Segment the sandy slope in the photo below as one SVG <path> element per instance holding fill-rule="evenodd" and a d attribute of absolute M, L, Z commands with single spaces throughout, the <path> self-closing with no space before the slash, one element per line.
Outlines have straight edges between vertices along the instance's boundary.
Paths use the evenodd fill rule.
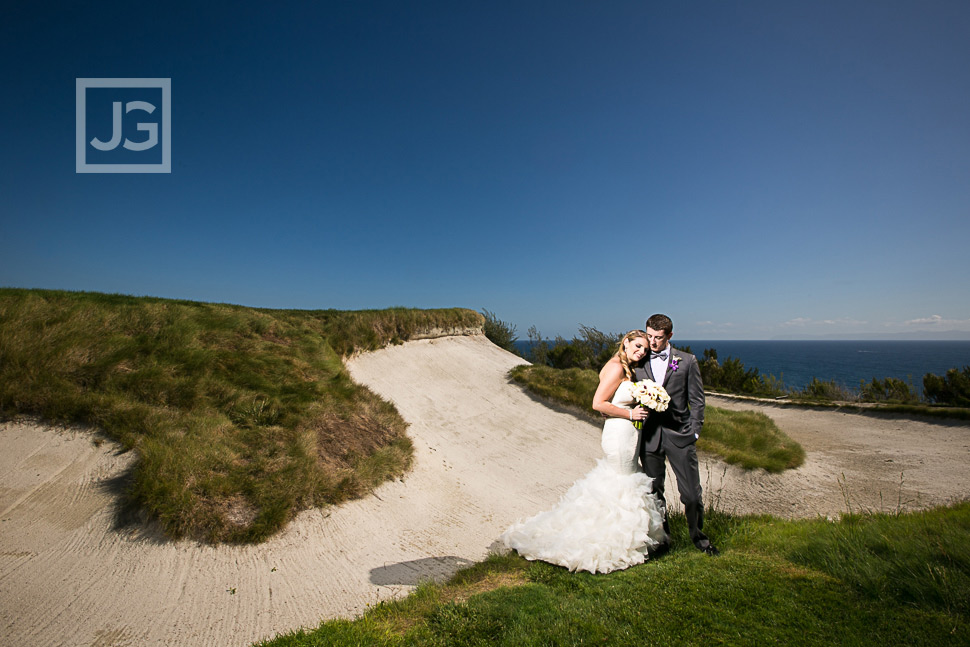
<path fill-rule="evenodd" d="M 890 512 L 912 510 L 950 503 L 970 497 L 970 425 L 941 421 L 915 420 L 894 415 L 866 415 L 824 408 L 812 409 L 766 404 L 719 397 L 708 397 L 708 404 L 726 409 L 762 411 L 771 417 L 783 431 L 802 445 L 807 455 L 804 466 L 778 475 L 769 474 L 761 470 L 747 471 L 708 461 L 708 496 L 718 497 L 721 510 L 742 513 L 770 513 L 784 518 L 793 517 L 833 516 L 848 511 Z"/>
<path fill-rule="evenodd" d="M 331 617 L 356 615 L 378 600 L 405 594 L 421 579 L 444 576 L 483 557 L 509 522 L 551 505 L 571 482 L 591 468 L 599 454 L 598 426 L 545 408 L 508 383 L 505 372 L 521 360 L 478 337 L 450 337 L 417 341 L 357 357 L 349 364 L 353 377 L 394 402 L 409 423 L 416 450 L 415 468 L 401 481 L 385 484 L 371 497 L 335 509 L 304 512 L 279 536 L 257 547 L 207 547 L 188 542 L 167 542 L 147 528 L 115 530 L 111 482 L 127 469 L 131 458 L 82 430 L 60 430 L 23 422 L 0 424 L 0 635 L 4 644 L 28 647 L 43 645 L 141 646 L 164 645 L 243 645 Z M 702 461 L 709 496 L 716 496 L 722 509 L 798 516 L 835 514 L 846 509 L 844 488 L 851 506 L 893 510 L 900 495 L 908 509 L 963 498 L 970 492 L 970 427 L 836 413 L 761 407 L 809 451 L 806 466 L 783 475 L 748 473 L 708 460 Z M 748 408 L 760 406 L 726 400 L 711 401 L 721 407 Z"/>

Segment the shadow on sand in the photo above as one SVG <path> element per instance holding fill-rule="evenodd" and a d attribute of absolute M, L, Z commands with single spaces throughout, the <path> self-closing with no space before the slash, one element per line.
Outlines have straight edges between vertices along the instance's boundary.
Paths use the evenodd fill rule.
<path fill-rule="evenodd" d="M 390 564 L 371 569 L 370 574 L 370 583 L 377 585 L 410 585 L 415 586 L 422 582 L 430 580 L 441 582 L 449 578 L 460 569 L 473 565 L 472 561 L 454 556 L 442 556 L 440 557 L 431 557 Z"/>

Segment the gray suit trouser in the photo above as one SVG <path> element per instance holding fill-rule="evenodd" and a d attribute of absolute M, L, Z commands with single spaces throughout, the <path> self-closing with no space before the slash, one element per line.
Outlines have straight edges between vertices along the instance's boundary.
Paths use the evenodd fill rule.
<path fill-rule="evenodd" d="M 710 545 L 710 539 L 702 532 L 704 511 L 698 461 L 694 442 L 680 448 L 663 435 L 657 452 L 651 452 L 641 447 L 641 464 L 647 476 L 653 479 L 653 490 L 659 498 L 663 506 L 665 530 L 667 526 L 666 515 L 667 510 L 665 492 L 666 460 L 668 460 L 674 473 L 687 520 L 691 539 L 697 548 L 703 549 Z"/>

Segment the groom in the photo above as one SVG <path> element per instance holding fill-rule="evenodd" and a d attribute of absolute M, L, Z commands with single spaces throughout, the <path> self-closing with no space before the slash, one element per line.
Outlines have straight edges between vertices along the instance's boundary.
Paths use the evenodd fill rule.
<path fill-rule="evenodd" d="M 695 445 L 704 421 L 705 398 L 698 363 L 693 355 L 675 349 L 668 343 L 672 336 L 673 324 L 668 315 L 654 314 L 645 322 L 650 354 L 634 369 L 637 381 L 648 378 L 663 386 L 670 397 L 668 408 L 662 413 L 651 412 L 643 426 L 640 449 L 640 459 L 644 472 L 653 479 L 653 488 L 663 507 L 665 528 L 668 532 L 664 491 L 666 470 L 665 461 L 669 460 L 685 510 L 691 539 L 697 548 L 710 556 L 716 556 L 720 553 L 703 532 L 703 505 L 698 462 Z"/>

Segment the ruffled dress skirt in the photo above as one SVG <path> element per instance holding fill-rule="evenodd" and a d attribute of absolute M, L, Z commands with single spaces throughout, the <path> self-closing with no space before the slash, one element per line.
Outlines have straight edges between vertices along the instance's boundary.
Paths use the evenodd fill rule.
<path fill-rule="evenodd" d="M 571 571 L 584 570 L 593 573 L 606 573 L 643 563 L 647 558 L 649 550 L 666 541 L 666 535 L 663 530 L 663 518 L 651 489 L 651 479 L 642 473 L 620 474 L 604 459 L 600 459 L 596 467 L 583 478 L 572 485 L 555 506 L 511 527 L 500 537 L 504 544 L 530 560 L 541 560 L 567 568 Z"/>

